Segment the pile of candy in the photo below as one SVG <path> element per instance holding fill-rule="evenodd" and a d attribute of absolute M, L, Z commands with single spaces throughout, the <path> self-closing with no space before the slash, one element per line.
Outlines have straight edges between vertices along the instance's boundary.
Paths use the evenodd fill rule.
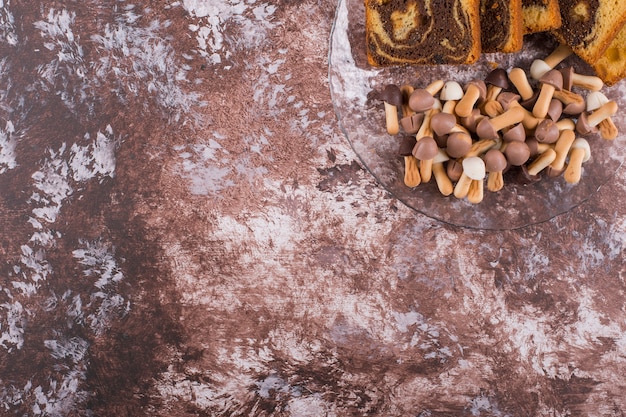
<path fill-rule="evenodd" d="M 580 181 L 583 163 L 591 158 L 591 149 L 584 136 L 598 133 L 606 140 L 612 140 L 618 135 L 617 129 L 611 118 L 618 110 L 617 102 L 609 100 L 601 91 L 603 83 L 598 77 L 576 74 L 572 67 L 555 69 L 572 51 L 566 46 L 560 46 L 544 59 L 534 60 L 529 71 L 530 77 L 520 68 L 514 68 L 509 71 L 497 67 L 483 80 L 478 79 L 468 82 L 463 88 L 458 82 L 438 80 L 423 88 L 408 86 L 386 85 L 379 95 L 385 106 L 387 132 L 399 138 L 399 155 L 404 157 L 405 168 L 404 183 L 411 189 L 434 178 L 441 193 L 476 203 L 483 201 L 485 177 L 488 191 L 497 192 L 504 187 L 503 173 L 514 166 L 519 167 L 530 181 L 538 180 L 544 172 L 549 178 L 562 175 L 567 183 L 575 184 Z"/>

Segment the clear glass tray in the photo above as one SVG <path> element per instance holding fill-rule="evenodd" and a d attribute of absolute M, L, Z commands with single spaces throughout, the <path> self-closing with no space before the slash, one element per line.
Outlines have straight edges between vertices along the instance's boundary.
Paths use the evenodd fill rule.
<path fill-rule="evenodd" d="M 606 87 L 602 90 L 609 99 L 617 101 L 620 109 L 613 119 L 621 134 L 612 141 L 603 140 L 598 135 L 588 136 L 593 158 L 585 163 L 581 181 L 574 185 L 566 183 L 562 177 L 550 178 L 546 176 L 538 182 L 529 183 L 512 172 L 504 173 L 505 184 L 502 190 L 496 193 L 485 190 L 484 200 L 477 205 L 451 196 L 444 197 L 438 191 L 434 180 L 410 189 L 403 183 L 404 161 L 398 154 L 398 138 L 386 133 L 383 104 L 370 94 L 390 83 L 399 85 L 410 84 L 416 88 L 423 87 L 438 79 L 455 80 L 462 85 L 473 78 L 484 78 L 496 65 L 508 70 L 517 66 L 527 71 L 535 58 L 544 58 L 558 46 L 548 34 L 527 35 L 523 51 L 513 54 L 483 54 L 479 62 L 473 65 L 451 66 L 447 65 L 379 68 L 368 66 L 365 49 L 364 8 L 363 0 L 339 0 L 330 41 L 329 76 L 332 99 L 340 126 L 354 150 L 367 170 L 394 196 L 409 207 L 429 217 L 458 226 L 485 229 L 514 229 L 545 221 L 568 211 L 592 197 L 600 187 L 613 179 L 625 156 L 624 135 L 625 128 L 624 117 L 626 86 L 624 81 L 610 88 Z M 577 57 L 571 56 L 561 64 L 574 66 L 579 73 L 592 73 Z"/>

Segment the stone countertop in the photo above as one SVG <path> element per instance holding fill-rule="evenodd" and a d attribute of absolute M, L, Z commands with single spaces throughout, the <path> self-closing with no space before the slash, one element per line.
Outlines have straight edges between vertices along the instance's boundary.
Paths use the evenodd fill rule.
<path fill-rule="evenodd" d="M 337 7 L 335 0 L 229 0 L 40 2 L 6 0 L 0 4 L 0 274 L 0 405 L 9 415 L 76 416 L 457 416 L 622 415 L 626 410 L 626 313 L 625 309 L 626 173 L 623 167 L 589 199 L 548 221 L 512 230 L 482 230 L 443 223 L 410 209 L 378 183 L 362 163 L 339 126 L 328 79 L 329 41 Z"/>

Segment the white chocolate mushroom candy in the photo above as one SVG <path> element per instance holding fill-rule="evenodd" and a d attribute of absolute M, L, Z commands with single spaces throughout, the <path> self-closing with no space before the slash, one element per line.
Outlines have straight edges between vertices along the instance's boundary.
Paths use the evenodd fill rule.
<path fill-rule="evenodd" d="M 486 174 L 486 171 L 484 161 L 479 157 L 476 156 L 463 159 L 462 163 L 463 171 L 454 189 L 454 197 L 461 199 L 466 197 L 469 191 L 470 186 L 473 181 L 483 180 Z"/>
<path fill-rule="evenodd" d="M 439 190 L 442 195 L 447 196 L 452 194 L 454 188 L 444 166 L 444 162 L 448 161 L 449 157 L 443 149 L 438 149 L 438 154 L 434 157 L 432 165 L 432 173 L 434 177 L 437 184 Z"/>
<path fill-rule="evenodd" d="M 569 155 L 569 161 L 563 175 L 566 182 L 573 184 L 577 184 L 580 180 L 582 173 L 582 164 L 590 159 L 591 155 L 590 147 L 588 141 L 583 138 L 576 138 L 572 144 Z"/>
<path fill-rule="evenodd" d="M 597 110 L 610 101 L 603 93 L 598 91 L 594 91 L 589 93 L 586 98 L 586 108 L 588 112 L 593 112 Z M 599 123 L 598 126 L 602 138 L 604 139 L 611 140 L 617 138 L 618 130 L 616 126 L 610 116 L 608 116 Z"/>
<path fill-rule="evenodd" d="M 454 114 L 454 109 L 459 100 L 463 97 L 464 92 L 461 86 L 458 82 L 454 81 L 447 81 L 442 88 L 439 95 L 440 100 L 444 102 L 442 112 L 447 113 Z"/>
<path fill-rule="evenodd" d="M 530 68 L 530 73 L 532 78 L 538 80 L 547 72 L 555 67 L 566 58 L 573 53 L 572 49 L 568 46 L 564 44 L 560 44 L 554 51 L 542 60 L 538 59 L 534 60 Z"/>

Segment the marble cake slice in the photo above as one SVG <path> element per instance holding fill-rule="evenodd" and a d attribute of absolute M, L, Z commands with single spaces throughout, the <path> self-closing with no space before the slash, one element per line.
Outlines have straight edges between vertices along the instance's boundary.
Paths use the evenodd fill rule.
<path fill-rule="evenodd" d="M 562 23 L 561 27 L 552 32 L 560 42 L 569 45 L 578 56 L 591 65 L 603 54 L 626 21 L 626 0 L 559 0 L 559 4 Z"/>
<path fill-rule="evenodd" d="M 369 64 L 375 66 L 382 66 L 408 64 L 470 64 L 476 62 L 480 55 L 481 49 L 479 10 L 479 0 L 365 0 L 365 8 L 366 45 Z"/>
<path fill-rule="evenodd" d="M 504 52 L 509 53 L 521 50 L 523 43 L 523 27 L 522 0 L 480 0 L 481 47 L 483 52 Z"/>
<path fill-rule="evenodd" d="M 615 37 L 601 56 L 591 64 L 597 76 L 601 78 L 608 86 L 613 85 L 622 79 L 626 77 L 626 23 Z"/>
<path fill-rule="evenodd" d="M 523 28 L 524 34 L 528 34 L 548 31 L 559 28 L 562 24 L 558 0 L 522 0 Z"/>

